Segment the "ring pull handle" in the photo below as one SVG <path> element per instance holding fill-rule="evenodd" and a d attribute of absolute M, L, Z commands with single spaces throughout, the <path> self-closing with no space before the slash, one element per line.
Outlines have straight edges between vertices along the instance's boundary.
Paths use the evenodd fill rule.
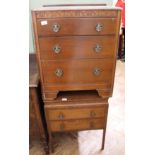
<path fill-rule="evenodd" d="M 61 47 L 59 45 L 55 45 L 53 48 L 54 53 L 58 54 L 59 53 L 61 52 Z"/>
<path fill-rule="evenodd" d="M 94 49 L 96 53 L 98 53 L 102 51 L 103 47 L 101 45 L 97 44 L 96 45 Z"/>
<path fill-rule="evenodd" d="M 56 69 L 55 71 L 55 75 L 58 77 L 62 77 L 63 75 L 63 70 L 59 69 Z"/>
<path fill-rule="evenodd" d="M 62 120 L 64 119 L 64 114 L 62 113 L 59 114 L 59 119 Z"/>
<path fill-rule="evenodd" d="M 90 114 L 91 117 L 95 117 L 96 115 L 97 114 L 93 111 L 91 111 Z"/>
<path fill-rule="evenodd" d="M 96 31 L 98 32 L 102 31 L 103 27 L 103 25 L 99 23 L 96 25 Z"/>
<path fill-rule="evenodd" d="M 52 31 L 55 32 L 59 32 L 59 31 L 61 27 L 58 23 L 56 23 L 52 25 Z"/>
<path fill-rule="evenodd" d="M 93 73 L 95 76 L 99 76 L 101 74 L 101 70 L 99 68 L 95 68 L 93 71 Z"/>

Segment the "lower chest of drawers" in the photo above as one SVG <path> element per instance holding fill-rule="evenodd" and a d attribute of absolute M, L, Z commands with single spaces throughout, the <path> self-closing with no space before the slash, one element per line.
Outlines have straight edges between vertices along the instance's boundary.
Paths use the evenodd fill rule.
<path fill-rule="evenodd" d="M 72 101 L 73 105 L 71 105 L 70 101 L 69 103 L 65 103 L 61 102 L 61 107 L 58 106 L 60 105 L 56 105 L 51 103 L 47 105 L 45 105 L 46 120 L 48 125 L 48 129 L 53 132 L 73 131 L 83 130 L 96 129 L 101 129 L 105 128 L 106 124 L 107 117 L 108 111 L 108 102 L 104 102 L 106 101 L 100 103 L 98 100 L 98 102 L 94 101 L 95 103 L 88 101 L 86 102 L 90 102 L 89 105 L 85 105 L 83 101 L 81 102 L 79 101 L 80 104 L 74 103 Z"/>

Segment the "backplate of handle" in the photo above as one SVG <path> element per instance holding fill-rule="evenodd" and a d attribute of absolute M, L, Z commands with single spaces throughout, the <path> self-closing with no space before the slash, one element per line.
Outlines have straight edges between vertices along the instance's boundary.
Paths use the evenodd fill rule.
<path fill-rule="evenodd" d="M 103 27 L 103 25 L 99 23 L 96 25 L 96 31 L 98 32 L 102 31 Z"/>
<path fill-rule="evenodd" d="M 59 31 L 61 27 L 58 23 L 54 23 L 52 26 L 52 31 L 55 32 L 59 32 Z"/>
<path fill-rule="evenodd" d="M 93 111 L 91 111 L 90 114 L 91 117 L 95 117 L 96 115 L 97 114 Z"/>
<path fill-rule="evenodd" d="M 101 52 L 103 48 L 101 45 L 97 44 L 96 45 L 94 48 L 94 51 L 97 53 Z"/>
<path fill-rule="evenodd" d="M 93 73 L 95 76 L 99 76 L 101 73 L 101 69 L 97 68 L 95 68 L 93 69 Z"/>
<path fill-rule="evenodd" d="M 63 70 L 61 69 L 56 69 L 55 71 L 55 75 L 58 77 L 62 77 L 63 75 Z"/>
<path fill-rule="evenodd" d="M 64 114 L 62 113 L 59 114 L 59 119 L 62 120 L 64 119 Z"/>
<path fill-rule="evenodd" d="M 54 45 L 53 49 L 54 53 L 58 54 L 59 53 L 61 52 L 61 48 L 60 45 Z"/>

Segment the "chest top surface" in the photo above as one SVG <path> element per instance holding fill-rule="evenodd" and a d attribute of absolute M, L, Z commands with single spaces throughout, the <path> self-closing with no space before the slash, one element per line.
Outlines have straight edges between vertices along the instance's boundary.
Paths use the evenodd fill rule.
<path fill-rule="evenodd" d="M 119 7 L 113 6 L 109 7 L 111 6 L 101 6 L 95 5 L 97 6 L 93 5 L 95 6 L 57 6 L 51 7 L 53 6 L 47 7 L 42 7 L 33 9 L 33 11 L 52 11 L 59 10 L 57 11 L 62 10 L 121 10 L 121 8 Z"/>

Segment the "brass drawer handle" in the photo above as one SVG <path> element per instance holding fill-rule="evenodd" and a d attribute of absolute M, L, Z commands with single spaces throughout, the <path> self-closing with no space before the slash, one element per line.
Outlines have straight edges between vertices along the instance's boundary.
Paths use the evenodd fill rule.
<path fill-rule="evenodd" d="M 93 73 L 95 76 L 99 76 L 101 74 L 101 70 L 99 68 L 95 68 L 93 71 Z"/>
<path fill-rule="evenodd" d="M 93 111 L 91 111 L 90 114 L 91 117 L 95 117 L 96 115 L 97 114 Z"/>
<path fill-rule="evenodd" d="M 59 53 L 61 52 L 61 47 L 59 45 L 55 45 L 53 48 L 54 53 L 58 54 Z"/>
<path fill-rule="evenodd" d="M 100 53 L 98 52 L 102 51 L 103 47 L 101 45 L 97 44 L 96 45 L 94 49 L 96 53 Z"/>
<path fill-rule="evenodd" d="M 55 74 L 57 77 L 62 77 L 63 75 L 63 71 L 60 69 L 56 69 Z"/>
<path fill-rule="evenodd" d="M 94 122 L 90 122 L 90 128 L 94 128 L 95 126 Z"/>
<path fill-rule="evenodd" d="M 56 23 L 52 25 L 52 31 L 55 32 L 59 32 L 59 31 L 61 27 L 58 23 Z"/>
<path fill-rule="evenodd" d="M 64 119 L 64 117 L 63 113 L 60 113 L 59 115 L 59 119 L 62 120 Z"/>
<path fill-rule="evenodd" d="M 64 131 L 65 127 L 64 124 L 60 124 L 60 130 L 63 131 Z"/>
<path fill-rule="evenodd" d="M 96 25 L 96 31 L 98 32 L 102 31 L 103 27 L 103 25 L 99 23 Z"/>

